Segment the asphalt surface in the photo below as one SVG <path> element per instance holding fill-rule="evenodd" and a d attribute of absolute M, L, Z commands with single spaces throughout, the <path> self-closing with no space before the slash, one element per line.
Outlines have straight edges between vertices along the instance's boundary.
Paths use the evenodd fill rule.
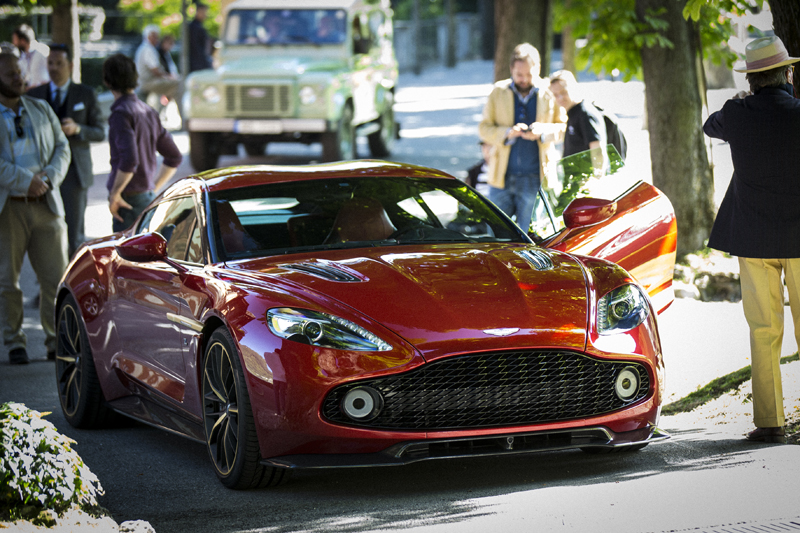
<path fill-rule="evenodd" d="M 25 321 L 32 364 L 18 367 L 8 366 L 4 350 L 0 351 L 0 402 L 17 401 L 37 410 L 53 412 L 47 418 L 78 443 L 76 448 L 107 490 L 101 501 L 117 521 L 147 519 L 159 532 L 423 531 L 427 532 L 518 531 L 710 531 L 800 530 L 800 446 L 755 445 L 742 441 L 742 425 L 714 425 L 690 416 L 663 417 L 661 424 L 674 438 L 632 454 L 589 455 L 574 451 L 518 456 L 425 462 L 404 467 L 301 471 L 285 487 L 246 492 L 227 491 L 216 481 L 203 445 L 136 423 L 108 430 L 82 431 L 70 427 L 61 414 L 56 393 L 53 363 L 45 361 L 43 338 L 36 309 L 26 304 Z M 491 63 L 474 61 L 456 68 L 406 76 L 396 101 L 404 135 L 394 152 L 395 159 L 461 173 L 479 157 L 476 128 L 491 79 Z M 658 319 L 667 368 L 666 400 L 678 399 L 714 378 L 750 364 L 746 324 L 739 304 L 678 300 Z M 646 132 L 641 131 L 642 84 L 600 81 L 586 84 L 621 117 L 629 142 L 629 164 L 649 176 Z M 105 206 L 105 174 L 108 170 L 107 144 L 94 145 L 96 182 L 91 191 L 87 222 L 89 235 L 100 236 L 110 231 L 110 217 Z M 280 163 L 295 164 L 317 160 L 319 147 L 271 146 L 264 157 L 224 157 L 220 164 Z M 714 146 L 717 169 L 717 198 L 721 198 L 728 173 L 724 146 Z M 32 272 L 27 264 L 20 283 L 28 301 L 37 293 Z M 789 319 L 783 354 L 796 352 Z M 187 161 L 179 168 L 178 177 L 192 173 Z M 180 146 L 187 148 L 186 134 L 175 133 Z"/>

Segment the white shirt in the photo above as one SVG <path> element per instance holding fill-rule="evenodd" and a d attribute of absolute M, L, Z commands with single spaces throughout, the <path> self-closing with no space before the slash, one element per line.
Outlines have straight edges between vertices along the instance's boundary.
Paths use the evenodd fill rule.
<path fill-rule="evenodd" d="M 41 85 L 50 81 L 49 74 L 47 68 L 47 60 L 45 55 L 31 45 L 27 52 L 20 52 L 19 66 L 24 80 L 26 81 L 26 88 L 29 89 Z"/>
<path fill-rule="evenodd" d="M 152 68 L 161 68 L 160 57 L 156 48 L 149 41 L 144 40 L 137 50 L 135 56 L 135 63 L 139 79 L 139 84 L 143 85 L 155 77 L 152 73 Z"/>

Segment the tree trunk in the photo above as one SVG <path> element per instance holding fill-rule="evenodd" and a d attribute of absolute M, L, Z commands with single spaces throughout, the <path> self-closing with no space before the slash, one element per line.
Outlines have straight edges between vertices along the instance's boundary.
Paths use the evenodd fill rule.
<path fill-rule="evenodd" d="M 698 51 L 691 22 L 686 21 L 681 14 L 686 0 L 636 0 L 636 12 L 640 20 L 659 9 L 665 8 L 665 13 L 659 16 L 670 25 L 663 33 L 673 43 L 674 48 L 658 47 L 642 48 L 641 53 L 646 93 L 646 107 L 650 140 L 652 173 L 654 185 L 664 192 L 673 204 L 678 224 L 678 257 L 703 248 L 713 223 L 715 208 L 713 201 L 713 179 L 707 156 L 702 129 L 702 105 L 698 89 L 699 83 L 696 65 Z"/>
<path fill-rule="evenodd" d="M 514 47 L 519 43 L 527 42 L 536 47 L 541 56 L 541 76 L 549 75 L 553 36 L 553 23 L 552 0 L 495 0 L 495 27 L 496 39 L 494 73 L 496 81 L 509 78 L 509 60 Z"/>
<path fill-rule="evenodd" d="M 52 43 L 67 44 L 72 51 L 73 57 L 73 71 L 72 80 L 78 83 L 81 83 L 81 70 L 80 59 L 81 55 L 79 25 L 79 20 L 77 10 L 77 0 L 61 0 L 53 4 L 52 21 Z"/>
<path fill-rule="evenodd" d="M 576 56 L 576 43 L 573 31 L 572 26 L 564 26 L 561 33 L 562 36 L 561 41 L 562 57 L 563 69 L 571 72 L 577 76 L 577 70 L 575 62 Z"/>
<path fill-rule="evenodd" d="M 790 56 L 795 57 L 800 57 L 800 4 L 795 0 L 768 0 L 769 5 L 773 16 L 773 25 L 775 34 L 782 40 L 785 45 Z M 795 76 L 793 81 L 795 89 L 795 95 L 800 97 L 800 70 L 795 72 Z"/>
<path fill-rule="evenodd" d="M 457 61 L 456 54 L 456 44 L 457 35 L 455 13 L 455 0 L 447 0 L 447 42 L 445 63 L 448 68 L 452 68 L 456 66 Z"/>

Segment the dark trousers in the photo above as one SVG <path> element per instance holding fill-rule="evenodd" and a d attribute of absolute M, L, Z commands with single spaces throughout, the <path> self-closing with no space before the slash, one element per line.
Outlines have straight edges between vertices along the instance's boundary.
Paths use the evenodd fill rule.
<path fill-rule="evenodd" d="M 60 193 L 63 201 L 65 213 L 65 220 L 67 225 L 68 257 L 71 257 L 76 250 L 85 240 L 85 211 L 87 206 L 88 190 L 82 186 L 73 166 L 71 165 L 67 174 L 64 180 L 60 186 Z"/>

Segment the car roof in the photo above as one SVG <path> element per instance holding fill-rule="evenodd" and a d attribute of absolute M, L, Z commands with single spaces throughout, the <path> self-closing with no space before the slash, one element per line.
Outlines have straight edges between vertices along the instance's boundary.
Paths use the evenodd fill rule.
<path fill-rule="evenodd" d="M 390 0 L 303 0 L 301 3 L 296 0 L 239 0 L 234 2 L 227 7 L 228 10 L 237 9 L 349 9 L 356 7 L 360 7 L 373 6 L 385 8 L 390 8 Z"/>
<path fill-rule="evenodd" d="M 408 164 L 368 160 L 356 160 L 333 163 L 294 166 L 280 165 L 265 165 L 237 166 L 207 171 L 186 179 L 203 181 L 205 189 L 210 192 L 271 183 L 325 179 L 383 177 L 436 178 L 458 179 L 442 171 L 426 167 Z"/>

